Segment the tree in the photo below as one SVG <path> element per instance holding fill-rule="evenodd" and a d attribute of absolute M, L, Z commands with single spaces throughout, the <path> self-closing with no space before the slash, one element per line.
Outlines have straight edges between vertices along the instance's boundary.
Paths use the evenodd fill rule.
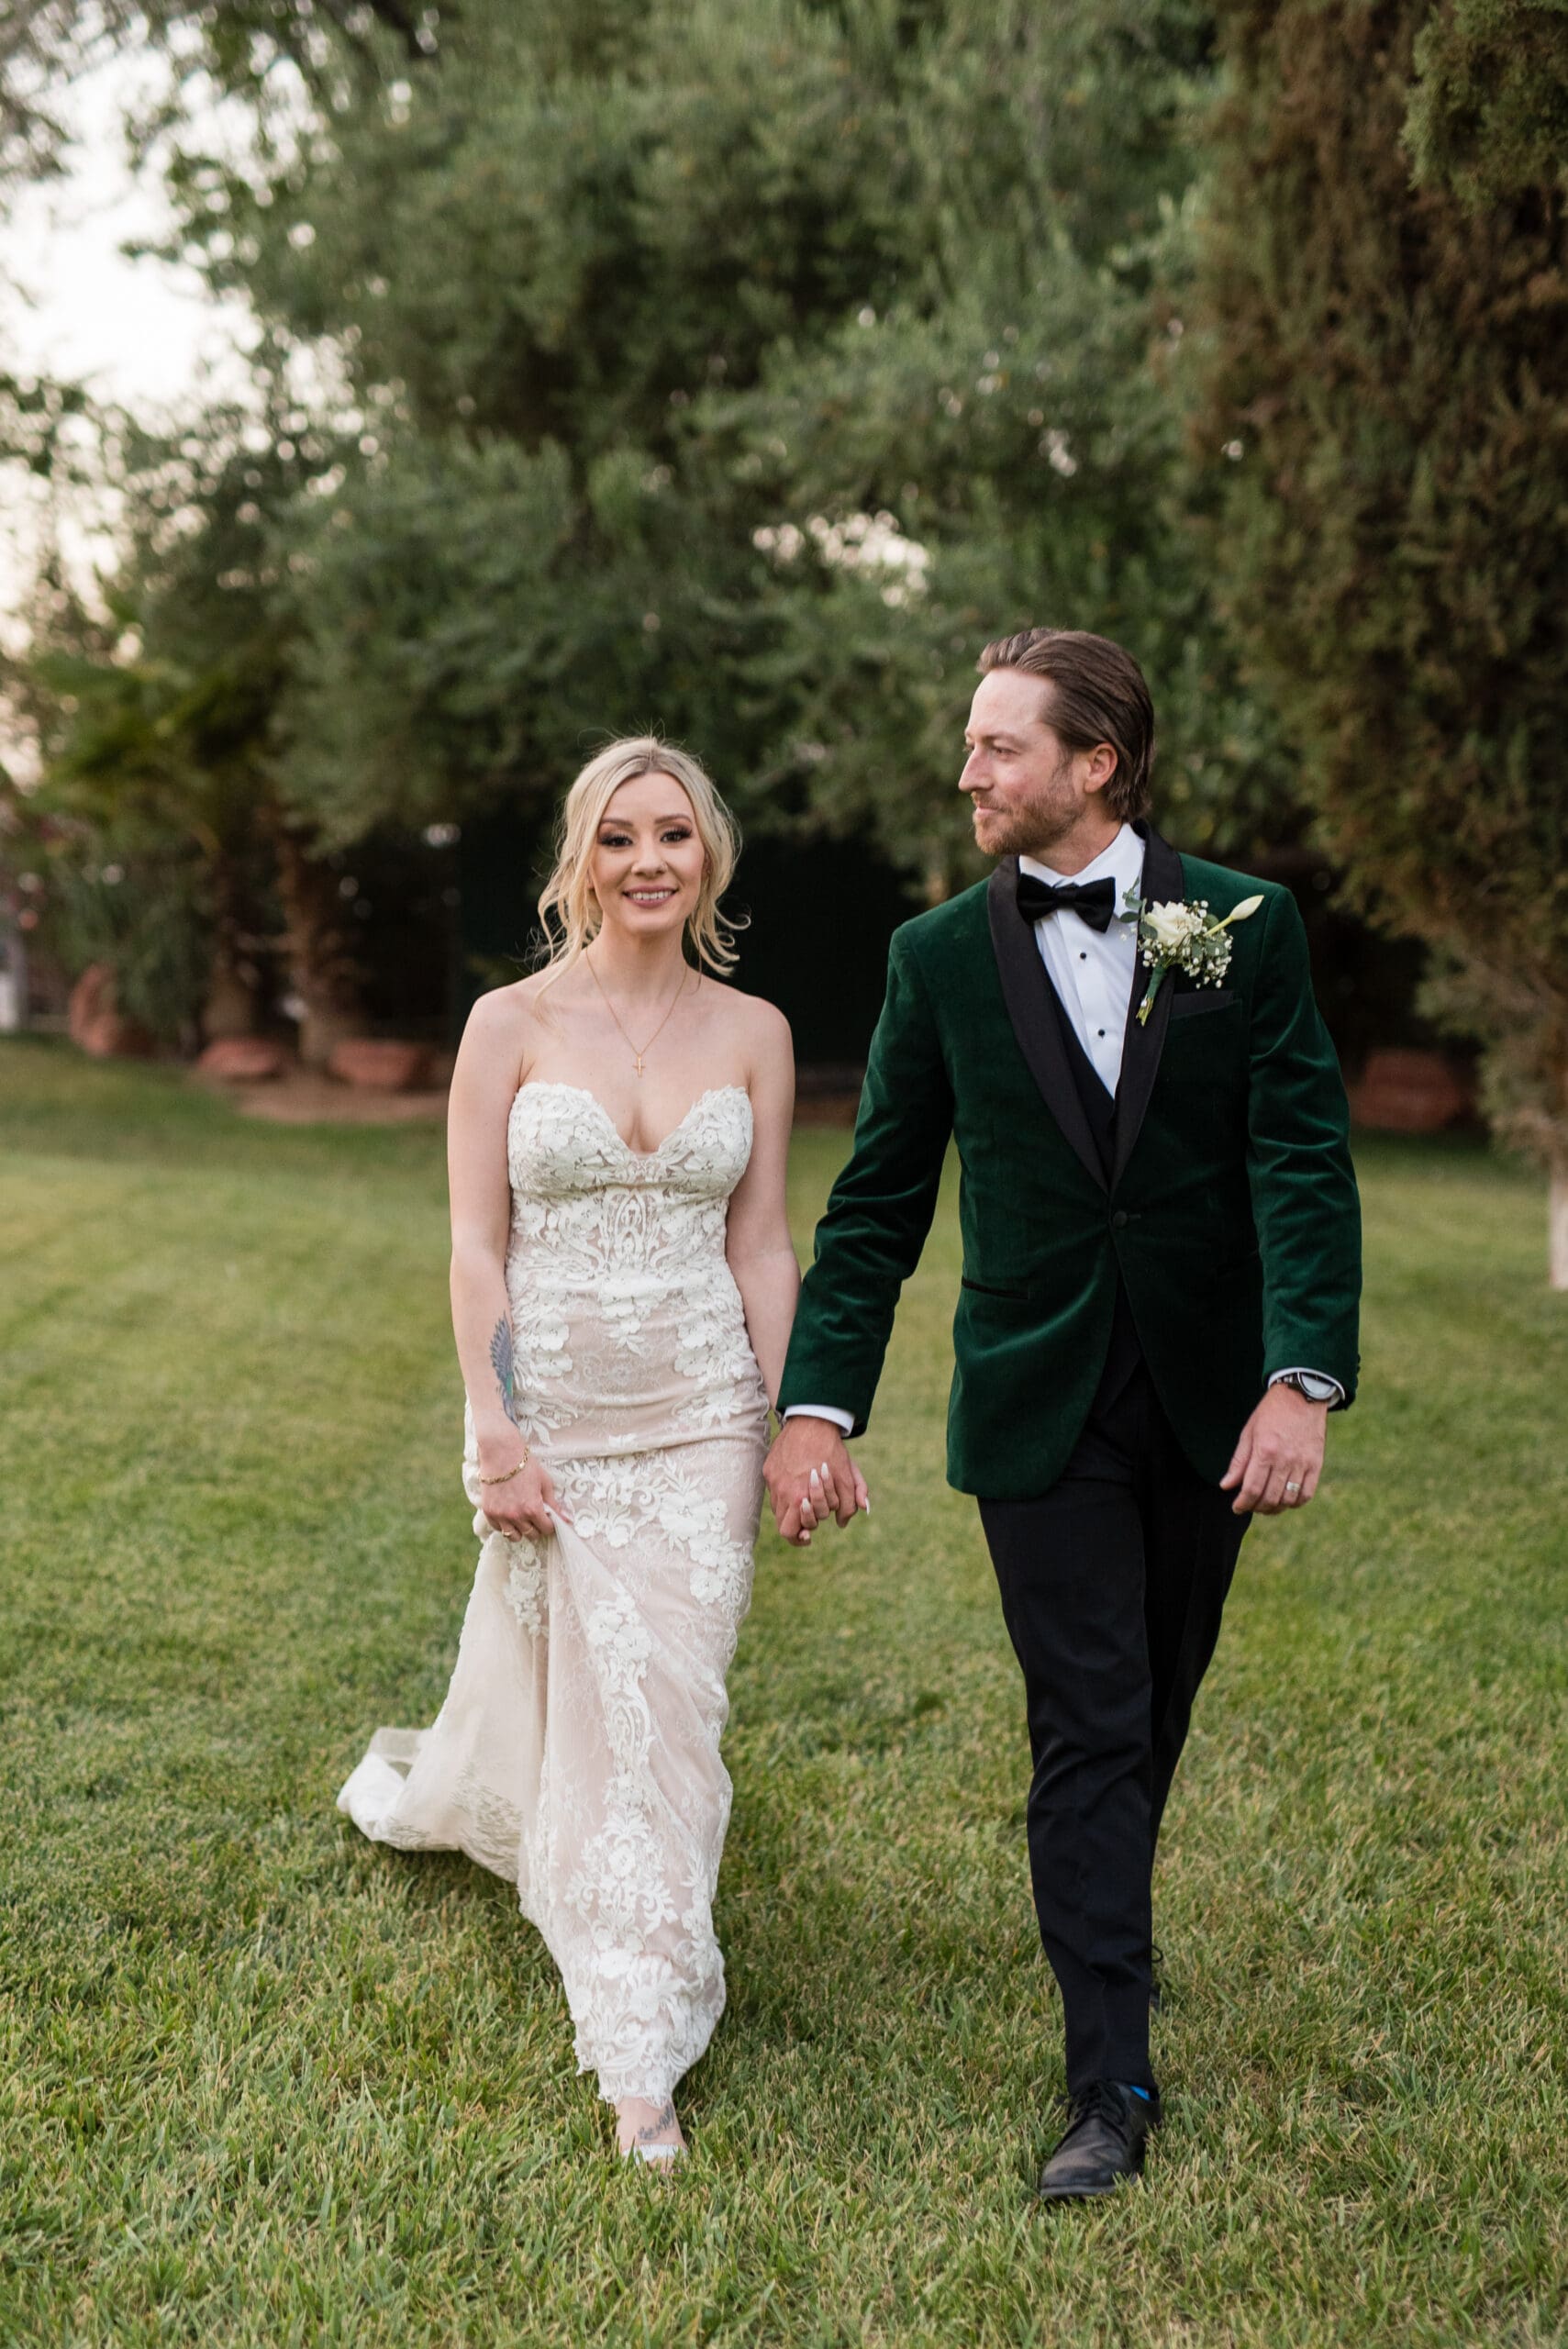
<path fill-rule="evenodd" d="M 886 274 L 885 190 L 899 147 L 893 76 L 899 43 L 878 7 L 851 8 L 852 28 L 787 0 L 764 0 L 740 22 L 724 6 L 629 8 L 620 0 L 519 13 L 479 0 L 444 47 L 439 74 L 349 94 L 286 171 L 258 192 L 216 161 L 186 156 L 182 180 L 194 228 L 210 233 L 215 276 L 243 284 L 281 342 L 327 341 L 366 418 L 360 453 L 334 496 L 302 517 L 300 556 L 312 580 L 304 647 L 289 707 L 289 789 L 340 837 L 389 814 L 458 817 L 501 798 L 547 807 L 595 734 L 657 723 L 702 745 L 730 785 L 758 767 L 764 727 L 742 670 L 763 640 L 773 576 L 751 533 L 773 508 L 709 464 L 690 423 L 706 385 L 754 384 L 765 352 L 785 336 L 813 340 Z"/>
<path fill-rule="evenodd" d="M 1216 162 L 1203 261 L 1207 348 L 1198 447 L 1222 484 L 1222 524 L 1215 541 L 1231 609 L 1297 745 L 1326 841 L 1357 904 L 1387 927 L 1428 941 L 1451 976 L 1447 995 L 1485 1042 L 1488 1097 L 1504 1131 L 1540 1150 L 1551 1167 L 1551 1279 L 1568 1286 L 1568 611 L 1561 583 L 1568 574 L 1568 230 L 1562 172 L 1527 138 L 1475 171 L 1451 143 L 1414 186 L 1403 136 L 1418 63 L 1433 75 L 1449 58 L 1457 13 L 1422 0 L 1237 0 L 1223 17 L 1230 88 L 1212 124 Z M 1568 17 L 1529 10 L 1562 87 Z"/>
<path fill-rule="evenodd" d="M 767 677 L 788 681 L 795 740 L 778 742 L 777 765 L 801 771 L 808 807 L 830 821 L 871 823 L 890 852 L 924 870 L 934 892 L 978 869 L 953 775 L 979 643 L 1029 618 L 1053 619 L 1113 633 L 1139 652 L 1153 682 L 1161 718 L 1160 807 L 1189 847 L 1242 854 L 1289 837 L 1296 811 L 1288 760 L 1244 681 L 1213 607 L 1181 462 L 1181 415 L 1169 364 L 1182 340 L 1193 158 L 1184 128 L 1210 72 L 1206 11 L 1098 6 L 1040 14 L 952 6 L 910 61 L 899 257 L 885 299 L 835 321 L 817 349 L 777 352 L 754 394 L 707 409 L 742 442 L 744 465 L 791 518 L 764 538 L 778 567 L 781 615 L 763 657 Z"/>
<path fill-rule="evenodd" d="M 315 829 L 283 802 L 276 783 L 276 715 L 296 632 L 286 548 L 279 547 L 279 518 L 321 475 L 330 451 L 321 440 L 227 411 L 172 442 L 128 429 L 117 435 L 108 464 L 125 489 L 133 524 L 121 566 L 104 584 L 104 611 L 93 613 L 58 582 L 41 582 L 26 655 L 10 666 L 18 698 L 35 728 L 43 764 L 38 807 L 63 819 L 50 860 L 78 960 L 106 959 L 115 969 L 122 1008 L 167 1041 L 247 1031 L 259 1019 L 266 988 L 262 940 L 281 918 L 289 986 L 300 1004 L 300 1056 L 316 1066 L 360 1023 L 357 976 Z"/>
<path fill-rule="evenodd" d="M 1218 618 L 1203 563 L 1171 369 L 1184 329 L 1195 161 L 1186 127 L 1214 72 L 1209 10 L 1195 0 L 1069 0 L 1049 12 L 995 0 L 478 0 L 417 27 L 436 46 L 417 63 L 391 21 L 250 0 L 200 16 L 204 67 L 252 110 L 258 136 L 242 163 L 205 147 L 195 115 L 172 135 L 179 247 L 252 302 L 266 331 L 257 372 L 287 442 L 306 433 L 280 386 L 314 375 L 333 415 L 334 462 L 268 515 L 268 577 L 252 617 L 273 668 L 261 776 L 313 852 L 382 826 L 450 822 L 502 804 L 542 818 L 595 737 L 660 725 L 706 753 L 751 828 L 864 832 L 939 893 L 973 869 L 954 773 L 975 651 L 987 636 L 1038 617 L 1108 629 L 1142 654 L 1162 710 L 1161 803 L 1187 844 L 1246 857 L 1300 824 L 1290 761 Z M 185 549 L 192 609 L 226 610 L 224 530 L 202 526 Z M 275 75 L 308 98 L 286 116 L 271 94 Z"/>
<path fill-rule="evenodd" d="M 411 61 L 424 62 L 439 50 L 439 8 L 406 6 L 403 0 L 224 0 L 217 6 L 200 0 L 8 0 L 0 28 L 0 185 L 54 173 L 68 138 L 58 101 L 72 80 L 117 50 L 155 45 L 170 57 L 182 77 L 203 71 L 221 88 L 259 100 L 282 66 L 290 68 L 314 95 L 325 93 L 348 66 L 374 71 L 378 33 Z"/>
<path fill-rule="evenodd" d="M 1162 705 L 1164 803 L 1193 845 L 1242 849 L 1291 829 L 1290 769 L 1218 627 L 1184 501 L 1178 405 L 1161 364 L 1182 331 L 1170 284 L 1184 272 L 1185 114 L 1208 71 L 1207 11 L 1181 1 L 1077 0 L 1051 15 L 962 0 L 897 13 L 866 0 L 832 12 L 772 0 L 747 8 L 588 0 L 527 12 L 477 0 L 444 29 L 439 73 L 352 83 L 263 187 L 189 151 L 178 183 L 217 281 L 242 285 L 281 341 L 326 340 L 367 417 L 362 452 L 334 497 L 313 508 L 302 551 L 313 581 L 289 711 L 288 787 L 340 839 L 382 816 L 449 818 L 501 797 L 549 802 L 595 732 L 659 723 L 703 747 L 751 820 L 873 829 L 894 857 L 944 887 L 964 869 L 966 829 L 951 778 L 973 657 L 984 637 L 1041 611 L 1118 631 L 1143 651 Z"/>

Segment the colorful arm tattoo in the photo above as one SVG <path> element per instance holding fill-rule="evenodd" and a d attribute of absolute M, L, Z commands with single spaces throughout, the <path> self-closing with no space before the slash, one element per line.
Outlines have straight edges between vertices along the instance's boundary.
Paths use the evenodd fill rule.
<path fill-rule="evenodd" d="M 513 1337 L 508 1319 L 504 1316 L 496 1323 L 490 1344 L 490 1357 L 496 1374 L 504 1411 L 513 1425 L 520 1427 L 516 1393 L 516 1365 Z"/>

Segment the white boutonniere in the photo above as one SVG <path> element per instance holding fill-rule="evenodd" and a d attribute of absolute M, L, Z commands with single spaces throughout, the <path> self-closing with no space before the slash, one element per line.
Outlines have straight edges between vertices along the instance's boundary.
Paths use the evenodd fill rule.
<path fill-rule="evenodd" d="M 1140 1024 L 1146 1023 L 1164 974 L 1175 968 L 1200 985 L 1218 985 L 1229 968 L 1233 950 L 1230 926 L 1251 916 L 1264 901 L 1261 893 L 1243 899 L 1222 920 L 1210 921 L 1208 901 L 1171 901 L 1145 906 L 1136 888 L 1129 888 L 1124 900 L 1125 918 L 1136 918 L 1140 958 L 1151 974 L 1137 1015 Z"/>

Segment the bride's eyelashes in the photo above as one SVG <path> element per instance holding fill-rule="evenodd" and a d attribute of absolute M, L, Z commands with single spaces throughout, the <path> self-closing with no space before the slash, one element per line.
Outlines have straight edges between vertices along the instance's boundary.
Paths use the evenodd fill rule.
<path fill-rule="evenodd" d="M 598 846 L 609 850 L 626 849 L 635 845 L 628 835 L 618 833 L 600 834 Z M 662 832 L 660 838 L 662 844 L 681 844 L 694 837 L 690 828 L 672 827 Z"/>

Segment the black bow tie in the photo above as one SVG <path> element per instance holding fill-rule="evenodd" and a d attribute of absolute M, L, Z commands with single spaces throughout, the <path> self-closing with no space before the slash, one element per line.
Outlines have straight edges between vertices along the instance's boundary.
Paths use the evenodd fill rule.
<path fill-rule="evenodd" d="M 1017 899 L 1020 914 L 1031 924 L 1044 917 L 1072 910 L 1099 933 L 1106 933 L 1114 918 L 1115 883 L 1107 877 L 1086 884 L 1070 883 L 1053 885 L 1020 870 L 1017 885 Z"/>

